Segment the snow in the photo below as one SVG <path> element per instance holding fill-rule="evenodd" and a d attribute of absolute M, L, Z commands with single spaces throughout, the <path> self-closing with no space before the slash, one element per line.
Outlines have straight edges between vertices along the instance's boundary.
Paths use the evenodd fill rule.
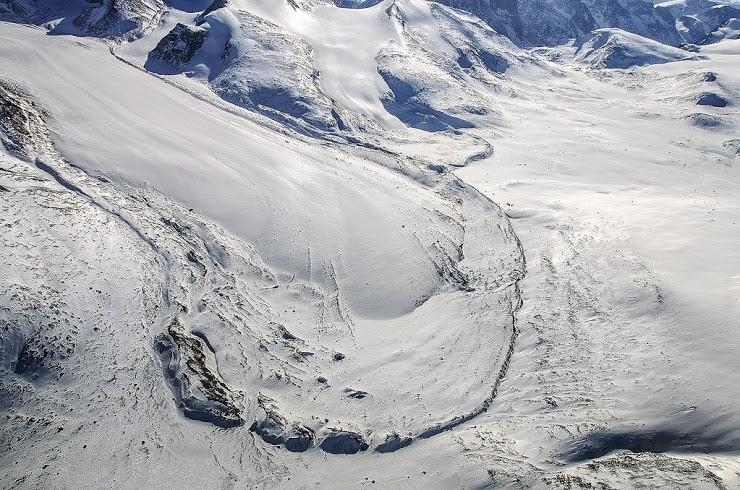
<path fill-rule="evenodd" d="M 61 135 L 57 143 L 62 153 L 87 168 L 107 174 L 124 172 L 128 180 L 167 190 L 173 197 L 228 225 L 234 232 L 271 249 L 270 254 L 293 270 L 306 266 L 304 245 L 292 245 L 291 232 L 271 229 L 282 222 L 274 215 L 286 213 L 292 221 L 304 223 L 307 242 L 321 242 L 318 238 L 333 229 L 351 227 L 364 222 L 367 226 L 360 236 L 348 232 L 347 239 L 360 248 L 348 247 L 353 259 L 376 256 L 376 249 L 368 239 L 380 234 L 389 250 L 418 250 L 415 240 L 402 231 L 399 224 L 381 234 L 376 225 L 384 213 L 378 211 L 377 202 L 387 198 L 399 212 L 405 208 L 398 200 L 404 198 L 391 191 L 398 183 L 373 188 L 374 201 L 355 197 L 347 174 L 340 177 L 322 167 L 334 163 L 317 156 L 316 150 L 300 144 L 302 156 L 253 124 L 245 125 L 241 120 L 218 114 L 204 120 L 201 114 L 215 111 L 206 104 L 198 103 L 195 109 L 179 104 L 183 95 L 176 93 L 163 97 L 163 83 L 140 75 L 135 92 L 125 89 L 133 84 L 124 75 L 132 70 L 101 54 L 101 47 L 87 54 L 63 57 L 64 49 L 76 54 L 75 44 L 65 41 L 59 49 L 62 55 L 40 52 L 32 56 L 33 43 L 9 39 L 4 47 L 6 59 L 24 60 L 41 74 L 36 92 L 47 104 L 62 124 L 75 128 L 73 136 Z M 373 281 L 370 288 L 365 288 L 368 266 L 349 259 L 349 277 L 358 284 L 359 304 L 374 305 L 370 297 L 382 298 L 382 290 L 393 290 L 394 281 L 409 281 L 415 291 L 408 296 L 387 298 L 384 302 L 391 316 L 405 310 L 435 285 L 426 271 L 410 269 L 398 255 L 390 258 L 389 270 L 399 271 L 395 279 L 389 273 L 381 285 Z M 107 69 L 86 73 L 87 82 L 101 93 L 121 94 L 114 100 L 98 99 L 76 83 L 76 73 L 85 73 L 85 67 L 103 61 Z M 361 185 L 372 186 L 371 180 L 360 167 L 353 175 Z M 109 148 L 96 143 L 115 136 L 116 144 Z M 7 71 L 7 76 L 23 81 L 22 73 Z M 66 98 L 53 100 L 51 94 L 63 90 Z M 141 100 L 134 106 L 126 94 Z M 318 253 L 316 260 L 322 264 L 325 253 Z M 188 127 L 199 127 L 198 133 L 187 132 Z M 276 187 L 282 189 L 280 196 L 270 191 Z M 266 182 L 249 181 L 257 175 Z M 96 152 L 105 147 L 105 157 Z M 340 165 L 340 155 L 332 157 Z M 220 190 L 216 196 L 209 189 Z M 324 245 L 335 248 L 337 243 Z"/>
<path fill-rule="evenodd" d="M 115 186 L 110 190 L 49 155 L 50 165 L 65 167 L 54 176 L 93 201 L 120 218 L 141 237 L 159 236 L 149 245 L 163 258 L 167 281 L 160 286 L 166 303 L 157 317 L 175 314 L 178 304 L 186 305 L 178 322 L 191 331 L 204 330 L 222 356 L 216 365 L 224 380 L 248 394 L 245 418 L 255 417 L 256 390 L 276 400 L 283 416 L 308 426 L 324 439 L 340 428 L 359 431 L 378 445 L 391 430 L 416 436 L 485 407 L 508 356 L 513 334 L 513 310 L 518 302 L 515 283 L 521 275 L 521 254 L 498 208 L 464 185 L 427 168 L 396 171 L 396 158 L 358 148 L 349 153 L 331 145 L 318 145 L 259 126 L 259 119 L 240 117 L 197 98 L 193 104 L 182 102 L 191 96 L 111 56 L 106 46 L 96 42 L 45 36 L 43 31 L 4 24 L 3 59 L 10 60 L 5 75 L 20 81 L 53 116 L 49 124 L 54 146 L 69 162 Z M 249 244 L 250 267 L 262 273 L 239 279 L 237 290 L 248 296 L 235 300 L 258 324 L 244 327 L 244 313 L 238 308 L 230 319 L 230 296 L 190 296 L 189 281 L 176 279 L 192 267 L 205 267 L 206 259 L 214 261 L 207 275 L 231 282 L 241 278 L 232 258 L 222 259 L 212 241 Z M 167 239 L 161 224 L 117 195 L 132 185 L 150 201 L 173 200 L 172 209 L 189 209 L 214 225 L 196 235 L 206 246 L 194 254 Z M 256 337 L 266 335 L 286 353 L 284 361 L 241 341 L 229 343 L 227 337 L 246 328 Z M 342 401 L 346 388 L 371 392 L 366 402 Z M 286 343 L 278 326 L 286 323 L 299 346 Z M 445 369 L 445 378 L 428 378 L 429 369 Z M 331 379 L 327 390 L 314 382 L 320 374 Z M 330 359 L 337 349 L 345 355 L 340 367 Z M 207 225 L 191 223 L 173 228 L 195 230 Z M 302 365 L 309 356 L 318 362 L 307 372 Z M 175 322 L 162 320 L 172 336 Z M 209 311 L 208 304 L 219 304 L 217 314 Z M 178 212 L 175 221 L 192 219 Z M 467 362 L 478 366 L 471 374 Z M 279 380 L 294 379 L 287 387 Z M 449 344 L 462 347 L 448 352 Z M 243 355 L 250 367 L 240 364 Z M 181 392 L 181 381 L 172 390 Z"/>
<path fill-rule="evenodd" d="M 618 29 L 599 29 L 576 41 L 577 50 L 575 54 L 575 59 L 592 67 L 605 68 L 628 68 L 633 66 L 650 65 L 694 58 L 691 53 Z"/>
<path fill-rule="evenodd" d="M 391 2 L 387 0 L 373 7 L 361 10 L 341 9 L 329 6 L 320 7 L 311 12 L 311 18 L 305 20 L 288 12 L 279 16 L 282 23 L 307 40 L 313 48 L 313 58 L 320 75 L 320 85 L 327 95 L 348 110 L 369 116 L 380 123 L 385 128 L 400 128 L 400 122 L 385 111 L 380 101 L 381 95 L 387 91 L 387 86 L 376 71 L 375 57 L 382 47 L 392 41 L 400 41 L 399 27 L 390 20 L 386 12 Z M 269 8 L 270 14 L 275 15 L 274 9 Z"/>
<path fill-rule="evenodd" d="M 619 321 L 600 317 L 604 314 L 623 317 L 621 343 L 629 339 L 642 343 L 646 348 L 611 346 L 621 361 L 601 360 L 599 372 L 609 372 L 610 383 L 624 375 L 626 393 L 613 388 L 609 396 L 622 400 L 620 416 L 627 425 L 676 424 L 679 433 L 728 431 L 726 441 L 737 440 L 735 402 L 740 394 L 729 380 L 736 368 L 737 338 L 733 333 L 740 306 L 737 300 L 739 262 L 733 252 L 738 231 L 737 172 L 735 151 L 725 143 L 736 136 L 736 114 L 724 108 L 712 112 L 735 121 L 725 128 L 708 131 L 688 126 L 679 114 L 696 110 L 688 101 L 663 103 L 651 93 L 656 76 L 685 77 L 688 70 L 710 70 L 730 93 L 737 94 L 736 46 L 728 45 L 723 50 L 702 49 L 709 59 L 660 65 L 627 75 L 621 73 L 607 79 L 625 81 L 645 77 L 644 83 L 625 88 L 572 76 L 553 82 L 544 93 L 554 94 L 528 103 L 518 100 L 502 110 L 516 121 L 493 143 L 497 151 L 491 159 L 460 171 L 461 177 L 499 202 L 510 203 L 506 209 L 528 253 L 529 275 L 523 285 L 525 305 L 538 305 L 536 277 L 556 273 L 578 280 L 579 263 L 597 261 L 582 267 L 593 275 L 577 286 L 583 292 L 606 282 L 607 307 L 597 316 L 590 336 L 606 335 L 605 326 Z M 555 262 L 556 252 L 564 240 L 573 255 L 566 261 Z M 551 301 L 553 312 L 568 308 Z M 682 414 L 690 407 L 691 415 L 674 418 L 668 414 Z M 526 324 L 528 307 L 518 317 Z M 531 315 L 543 315 L 542 309 L 533 307 Z M 722 428 L 711 429 L 714 419 Z"/>
<path fill-rule="evenodd" d="M 121 45 L 85 37 L 50 36 L 41 28 L 0 22 L 0 137 L 0 247 L 0 413 L 3 418 L 0 476 L 21 486 L 214 486 L 447 487 L 577 485 L 704 487 L 738 486 L 740 432 L 737 319 L 740 315 L 738 98 L 740 41 L 727 39 L 687 52 L 614 28 L 596 30 L 572 44 L 525 51 L 467 13 L 417 0 L 386 1 L 363 9 L 241 0 L 207 17 L 210 46 L 177 75 L 146 64 L 150 52 L 176 24 L 194 25 L 198 9 L 174 6 L 147 36 Z M 286 122 L 264 107 L 231 104 L 216 82 L 224 74 L 247 87 L 277 83 L 313 109 Z M 223 69 L 217 44 L 237 32 L 240 66 Z M 310 119 L 331 108 L 355 125 L 345 129 L 320 126 Z M 704 104 L 711 95 L 727 104 Z"/>

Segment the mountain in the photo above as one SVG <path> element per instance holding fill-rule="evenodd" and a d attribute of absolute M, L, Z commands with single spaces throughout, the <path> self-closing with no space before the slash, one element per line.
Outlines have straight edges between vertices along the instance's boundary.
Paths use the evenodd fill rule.
<path fill-rule="evenodd" d="M 739 16 L 737 7 L 712 0 L 676 0 L 652 5 L 642 0 L 537 0 L 522 2 L 518 0 L 446 0 L 439 3 L 472 13 L 489 24 L 495 30 L 521 46 L 548 46 L 557 45 L 600 28 L 617 28 L 674 46 L 684 43 L 702 43 L 711 33 Z M 53 26 L 54 32 L 109 37 L 138 37 L 159 23 L 161 15 L 170 7 L 200 13 L 199 24 L 211 13 L 222 8 L 249 11 L 249 2 L 226 0 L 205 1 L 179 5 L 183 2 L 160 0 L 107 0 L 90 3 L 83 0 L 64 2 L 53 0 L 0 0 L 0 17 Z M 384 2 L 377 0 L 335 0 L 305 0 L 301 2 L 290 2 L 293 8 L 304 10 L 330 5 L 354 9 L 369 8 Z"/>
<path fill-rule="evenodd" d="M 717 37 L 723 38 L 723 35 L 713 35 L 712 33 L 740 19 L 740 8 L 735 5 L 709 0 L 675 0 L 659 4 L 659 5 L 670 10 L 671 14 L 676 18 L 676 24 L 684 42 L 700 44 L 716 42 Z"/>
<path fill-rule="evenodd" d="M 618 29 L 599 29 L 588 35 L 577 40 L 575 58 L 579 62 L 585 63 L 594 68 L 629 68 L 635 66 L 658 64 L 690 59 L 695 58 L 692 54 L 680 49 L 671 47 Z"/>
<path fill-rule="evenodd" d="M 1 0 L 0 5 L 0 18 L 46 25 L 53 33 L 119 37 L 135 37 L 157 24 L 166 7 L 165 0 L 104 0 L 97 2 L 88 2 L 84 0 L 61 1 L 49 0 Z"/>
<path fill-rule="evenodd" d="M 258 111 L 278 121 L 312 134 L 383 131 L 403 124 L 431 131 L 471 127 L 471 120 L 491 112 L 495 104 L 484 91 L 474 88 L 479 84 L 494 84 L 509 68 L 530 59 L 522 50 L 478 20 L 443 6 L 414 1 L 402 0 L 357 10 L 343 10 L 327 4 L 300 10 L 286 2 L 279 5 L 253 2 L 252 12 L 227 2 L 215 2 L 189 25 L 178 23 L 150 51 L 144 64 L 146 69 L 161 74 L 184 73 L 205 83 L 224 100 L 245 108 Z M 355 64 L 348 72 L 336 70 L 353 55 Z M 353 85 L 356 97 L 348 97 L 347 85 Z M 315 30 L 315 24 L 325 25 L 322 31 Z M 372 46 L 365 43 L 365 38 L 374 39 Z"/>
<path fill-rule="evenodd" d="M 675 27 L 674 20 L 668 11 L 661 7 L 655 7 L 641 0 L 540 0 L 530 1 L 508 0 L 446 0 L 441 3 L 474 13 L 499 32 L 503 33 L 521 46 L 537 46 L 561 44 L 572 38 L 578 37 L 595 29 L 606 27 L 618 28 L 671 45 L 680 44 L 680 38 Z"/>
<path fill-rule="evenodd" d="M 734 11 L 711 0 L 684 0 L 658 5 L 622 0 L 455 1 L 397 0 L 122 0 L 116 1 L 0 0 L 0 421 L 0 486 L 12 488 L 221 488 L 420 488 L 731 488 L 738 485 L 740 422 L 738 372 L 740 156 L 740 77 Z"/>

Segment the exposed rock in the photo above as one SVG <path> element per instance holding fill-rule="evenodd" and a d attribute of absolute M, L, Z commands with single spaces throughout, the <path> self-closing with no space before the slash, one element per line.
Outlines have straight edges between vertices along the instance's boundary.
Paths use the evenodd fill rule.
<path fill-rule="evenodd" d="M 733 152 L 735 156 L 740 156 L 740 139 L 732 139 L 724 142 L 723 143 L 723 147 Z"/>
<path fill-rule="evenodd" d="M 0 79 L 0 142 L 6 149 L 17 157 L 29 160 L 41 153 L 50 145 L 47 127 L 43 119 L 45 112 L 37 106 L 34 100 L 19 87 L 10 82 Z"/>
<path fill-rule="evenodd" d="M 727 39 L 740 39 L 740 18 L 733 18 L 729 19 L 708 35 L 702 40 L 702 44 L 711 44 Z"/>
<path fill-rule="evenodd" d="M 230 389 L 207 364 L 206 356 L 199 338 L 185 333 L 184 329 L 177 320 L 173 320 L 168 328 L 168 334 L 162 334 L 156 337 L 154 346 L 161 359 L 165 377 L 169 383 L 179 407 L 187 418 L 211 423 L 220 427 L 227 428 L 243 425 L 240 413 L 234 402 Z"/>
<path fill-rule="evenodd" d="M 260 407 L 264 414 L 264 416 L 256 421 L 250 426 L 250 430 L 260 436 L 265 442 L 275 445 L 283 445 L 288 451 L 295 452 L 304 452 L 313 446 L 314 436 L 314 432 L 310 429 L 297 422 L 288 423 L 287 419 L 278 412 L 275 401 L 263 395 L 259 395 L 258 402 Z"/>
<path fill-rule="evenodd" d="M 367 450 L 369 446 L 361 435 L 353 432 L 339 430 L 331 432 L 326 436 L 319 446 L 323 451 L 333 454 L 355 454 L 359 452 Z"/>
<path fill-rule="evenodd" d="M 24 17 L 32 13 L 35 9 L 30 1 L 16 0 L 0 0 L 0 18 L 7 18 L 11 19 Z"/>
<path fill-rule="evenodd" d="M 130 35 L 136 37 L 153 26 L 166 7 L 164 0 L 104 0 L 98 4 L 85 9 L 73 20 L 73 24 L 88 34 L 99 36 L 121 37 Z"/>
<path fill-rule="evenodd" d="M 168 34 L 164 36 L 150 54 L 150 59 L 156 59 L 170 64 L 176 67 L 180 67 L 190 62 L 197 51 L 201 48 L 205 41 L 208 34 L 206 30 L 198 27 L 187 26 L 179 22 Z"/>
<path fill-rule="evenodd" d="M 229 0 L 214 0 L 196 19 L 196 25 L 201 25 L 205 21 L 205 17 L 210 13 L 225 7 L 230 3 Z"/>
<path fill-rule="evenodd" d="M 595 29 L 606 27 L 620 28 L 671 45 L 680 45 L 681 39 L 676 29 L 674 19 L 668 10 L 640 0 L 442 0 L 441 3 L 473 13 L 485 21 L 498 32 L 504 34 L 518 44 L 528 46 L 537 46 L 562 44 L 569 39 L 583 35 Z"/>
<path fill-rule="evenodd" d="M 697 105 L 704 105 L 716 107 L 724 107 L 728 105 L 728 101 L 723 97 L 715 93 L 710 92 L 706 92 L 701 94 L 698 98 L 696 102 Z"/>
<path fill-rule="evenodd" d="M 732 5 L 719 3 L 713 0 L 686 0 L 682 2 L 667 2 L 666 6 L 676 19 L 676 27 L 684 43 L 709 44 L 727 37 L 720 30 L 733 20 L 740 18 L 740 8 Z"/>
<path fill-rule="evenodd" d="M 350 388 L 346 388 L 345 387 L 344 392 L 348 398 L 358 399 L 362 399 L 368 396 L 369 395 L 367 392 Z"/>
<path fill-rule="evenodd" d="M 705 129 L 712 129 L 724 126 L 726 122 L 724 118 L 712 114 L 700 113 L 693 113 L 688 115 L 684 118 L 693 126 Z"/>
<path fill-rule="evenodd" d="M 394 432 L 387 435 L 386 440 L 375 448 L 375 451 L 381 453 L 393 452 L 408 446 L 413 442 L 413 438 L 406 436 L 407 437 L 400 436 L 398 433 Z"/>

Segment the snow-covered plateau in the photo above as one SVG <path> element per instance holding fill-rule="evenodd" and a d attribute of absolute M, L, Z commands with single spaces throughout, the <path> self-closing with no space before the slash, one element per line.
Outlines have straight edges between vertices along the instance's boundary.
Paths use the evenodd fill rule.
<path fill-rule="evenodd" d="M 713 0 L 440 0 L 0 0 L 0 488 L 740 488 L 740 3 Z"/>

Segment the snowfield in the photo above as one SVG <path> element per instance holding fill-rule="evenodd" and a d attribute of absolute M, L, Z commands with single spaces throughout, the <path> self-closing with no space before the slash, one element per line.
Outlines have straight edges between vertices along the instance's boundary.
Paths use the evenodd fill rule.
<path fill-rule="evenodd" d="M 590 2 L 593 18 L 574 31 L 531 34 L 530 4 L 480 20 L 483 3 L 407 0 L 335 5 L 323 0 L 197 2 L 125 0 L 95 4 L 0 0 L 0 77 L 0 487 L 385 487 L 732 488 L 740 486 L 740 256 L 736 251 L 740 233 L 740 40 L 733 39 L 734 20 L 706 13 L 718 6 L 671 2 L 657 9 L 621 2 L 629 21 L 612 22 L 608 2 Z M 684 47 L 660 43 L 678 37 L 687 15 L 702 20 L 707 42 Z M 657 16 L 636 33 L 624 29 Z M 547 37 L 547 46 L 523 48 Z"/>

